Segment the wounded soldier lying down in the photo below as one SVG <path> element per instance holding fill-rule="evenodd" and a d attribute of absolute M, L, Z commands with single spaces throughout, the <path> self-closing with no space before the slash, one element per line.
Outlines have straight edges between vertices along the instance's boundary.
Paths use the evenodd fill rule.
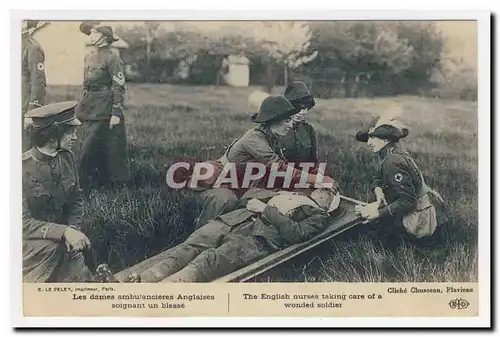
<path fill-rule="evenodd" d="M 162 253 L 158 263 L 138 275 L 130 277 L 128 282 L 178 282 L 208 282 L 244 267 L 276 251 L 293 244 L 306 241 L 318 234 L 328 226 L 333 211 L 339 208 L 340 196 L 336 189 L 321 188 L 312 190 L 300 190 L 296 192 L 279 192 L 267 190 L 251 189 L 241 198 L 241 208 L 219 216 L 191 234 L 185 242 Z"/>

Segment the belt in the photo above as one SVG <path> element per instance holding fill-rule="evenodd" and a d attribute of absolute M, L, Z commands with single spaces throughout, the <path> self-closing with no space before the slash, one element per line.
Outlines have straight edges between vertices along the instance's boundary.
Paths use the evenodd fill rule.
<path fill-rule="evenodd" d="M 269 252 L 271 252 L 277 250 L 277 249 L 272 246 L 265 237 L 258 235 L 253 235 L 252 237 L 257 246 L 260 251 L 265 250 Z"/>
<path fill-rule="evenodd" d="M 84 87 L 84 90 L 88 92 L 100 92 L 111 91 L 111 88 L 109 87 Z"/>

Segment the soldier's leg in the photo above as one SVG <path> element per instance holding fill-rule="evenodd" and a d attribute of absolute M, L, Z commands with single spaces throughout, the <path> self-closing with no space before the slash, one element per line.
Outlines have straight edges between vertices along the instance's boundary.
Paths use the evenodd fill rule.
<path fill-rule="evenodd" d="M 218 188 L 212 189 L 203 192 L 199 195 L 199 199 L 202 204 L 202 209 L 200 214 L 195 221 L 195 228 L 199 228 L 205 225 L 209 221 L 216 218 L 218 216 L 229 212 L 235 210 L 238 204 L 238 199 L 236 195 L 232 190 L 225 188 Z"/>
<path fill-rule="evenodd" d="M 417 248 L 422 249 L 432 248 L 432 247 L 436 246 L 436 235 L 422 236 L 424 237 L 417 237 L 407 231 L 402 231 L 402 235 L 401 235 L 403 239 L 404 240 L 412 244 Z"/>
<path fill-rule="evenodd" d="M 112 185 L 111 174 L 109 162 L 111 161 L 110 156 L 112 156 L 112 149 L 109 144 L 111 140 L 110 133 L 113 131 L 109 129 L 109 119 L 107 120 L 99 121 L 99 125 L 95 135 L 94 142 L 94 148 L 93 155 L 95 159 L 96 163 L 96 173 L 97 179 L 99 186 L 107 188 Z"/>
<path fill-rule="evenodd" d="M 176 282 L 209 282 L 246 266 L 253 262 L 270 254 L 272 250 L 268 246 L 251 236 L 247 237 L 228 235 L 221 246 L 209 249 L 200 254 L 190 263 L 184 268 L 178 272 L 164 279 L 161 283 Z"/>
<path fill-rule="evenodd" d="M 403 242 L 403 230 L 398 221 L 393 221 L 390 220 L 386 221 L 379 221 L 375 222 L 374 226 L 378 227 L 374 231 L 376 235 L 379 239 L 380 244 L 384 247 L 394 252 L 398 249 Z"/>
<path fill-rule="evenodd" d="M 80 252 L 75 253 L 65 253 L 60 263 L 58 269 L 54 273 L 51 279 L 51 282 L 71 283 L 74 282 L 90 282 L 93 280 L 93 276 L 91 272 L 85 263 L 83 254 Z"/>
<path fill-rule="evenodd" d="M 105 143 L 106 149 L 106 170 L 111 184 L 115 184 L 120 185 L 129 181 L 131 178 L 126 132 L 125 120 L 122 117 L 120 124 L 116 125 L 110 130 L 106 130 L 107 139 Z"/>
<path fill-rule="evenodd" d="M 64 250 L 62 245 L 56 242 L 49 240 L 23 240 L 23 282 L 48 282 L 56 270 L 57 269 L 64 254 Z"/>
<path fill-rule="evenodd" d="M 77 165 L 81 188 L 87 193 L 89 192 L 93 176 L 97 166 L 99 154 L 98 152 L 100 139 L 99 138 L 99 130 L 101 129 L 102 121 L 82 121 L 82 125 L 77 128 L 77 140 L 75 141 L 74 150 L 75 158 Z"/>
<path fill-rule="evenodd" d="M 142 283 L 157 282 L 174 273 L 184 267 L 201 253 L 206 250 L 220 245 L 223 239 L 230 231 L 231 227 L 220 221 L 216 220 L 212 220 L 203 227 L 194 232 L 182 243 L 158 255 L 159 261 L 151 267 L 143 271 L 139 275 Z M 135 273 L 140 273 L 136 270 Z"/>

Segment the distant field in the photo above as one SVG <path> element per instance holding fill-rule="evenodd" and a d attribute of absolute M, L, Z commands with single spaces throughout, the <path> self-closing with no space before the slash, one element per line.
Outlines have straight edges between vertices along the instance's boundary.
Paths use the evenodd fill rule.
<path fill-rule="evenodd" d="M 417 251 L 414 247 L 406 245 L 393 252 L 383 248 L 368 229 L 360 228 L 339 237 L 263 276 L 258 280 L 273 281 L 341 281 L 346 282 L 369 281 L 477 281 L 478 174 L 477 161 L 477 103 L 408 97 L 378 99 L 340 99 L 320 100 L 308 118 L 316 126 L 319 136 L 320 158 L 326 159 L 329 170 L 340 183 L 343 194 L 362 200 L 370 199 L 369 187 L 375 167 L 375 157 L 363 145 L 355 141 L 356 129 L 366 124 L 374 115 L 384 112 L 395 101 L 404 107 L 403 119 L 411 128 L 411 133 L 403 143 L 413 155 L 422 169 L 428 184 L 436 188 L 448 202 L 452 215 L 452 225 L 446 229 L 446 248 L 438 251 Z M 191 233 L 199 205 L 192 198 L 170 197 L 162 200 L 158 181 L 160 170 L 167 164 L 186 157 L 199 160 L 214 159 L 222 155 L 223 147 L 255 124 L 249 122 L 248 94 L 256 88 L 196 87 L 145 84 L 128 86 L 126 117 L 133 181 L 126 189 L 118 191 L 95 191 L 85 207 L 91 229 L 89 235 L 102 261 L 108 262 L 114 271 L 118 271 L 182 241 Z M 56 101 L 79 98 L 79 87 L 51 87 L 48 101 Z"/>

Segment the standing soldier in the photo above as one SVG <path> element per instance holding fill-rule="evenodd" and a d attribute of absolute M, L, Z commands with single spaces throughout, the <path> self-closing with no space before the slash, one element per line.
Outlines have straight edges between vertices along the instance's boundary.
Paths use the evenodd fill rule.
<path fill-rule="evenodd" d="M 444 204 L 441 195 L 426 185 L 421 171 L 409 153 L 402 149 L 399 140 L 406 137 L 410 130 L 393 118 L 384 118 L 376 117 L 367 128 L 358 132 L 355 140 L 367 143 L 374 153 L 378 153 L 379 165 L 373 184 L 373 191 L 377 199 L 375 203 L 360 207 L 357 212 L 365 219 L 388 223 L 388 227 L 381 228 L 386 234 L 387 241 L 394 241 L 390 238 L 401 234 L 417 244 L 427 246 L 435 243 L 436 237 L 435 233 L 438 224 L 435 206 Z"/>
<path fill-rule="evenodd" d="M 33 147 L 23 155 L 23 276 L 24 282 L 84 282 L 92 280 L 92 275 L 84 261 L 84 254 L 90 247 L 89 239 L 82 233 L 83 219 L 82 201 L 72 152 L 70 150 L 75 137 L 76 127 L 82 123 L 75 117 L 74 108 L 77 102 L 62 102 L 47 105 L 30 111 L 25 115 L 33 120 L 29 130 Z"/>
<path fill-rule="evenodd" d="M 314 96 L 303 82 L 299 81 L 293 81 L 286 89 L 284 95 L 291 103 L 295 107 L 302 110 L 294 116 L 294 126 L 290 132 L 280 138 L 280 146 L 287 161 L 291 163 L 311 163 L 316 166 L 318 164 L 317 139 L 317 134 L 315 128 L 305 118 L 307 114 L 315 104 Z"/>
<path fill-rule="evenodd" d="M 22 35 L 22 115 L 25 116 L 26 112 L 30 110 L 41 106 L 45 104 L 46 88 L 45 61 L 45 55 L 43 49 L 33 36 L 36 32 L 47 24 L 46 22 L 30 20 L 23 22 Z M 22 146 L 23 152 L 29 149 L 29 144 L 27 132 L 25 130 L 32 121 L 23 117 L 23 129 Z"/>
<path fill-rule="evenodd" d="M 89 190 L 90 178 L 96 170 L 99 185 L 111 185 L 123 183 L 130 180 L 130 174 L 123 107 L 125 88 L 124 65 L 120 58 L 111 51 L 111 44 L 119 39 L 114 36 L 112 27 L 100 25 L 96 22 L 83 22 L 80 26 L 80 31 L 89 36 L 91 45 L 95 47 L 94 51 L 85 57 L 83 91 L 81 100 L 78 105 L 76 111 L 77 116 L 82 122 L 82 126 L 79 130 L 79 140 L 76 150 L 82 187 L 85 191 Z"/>

